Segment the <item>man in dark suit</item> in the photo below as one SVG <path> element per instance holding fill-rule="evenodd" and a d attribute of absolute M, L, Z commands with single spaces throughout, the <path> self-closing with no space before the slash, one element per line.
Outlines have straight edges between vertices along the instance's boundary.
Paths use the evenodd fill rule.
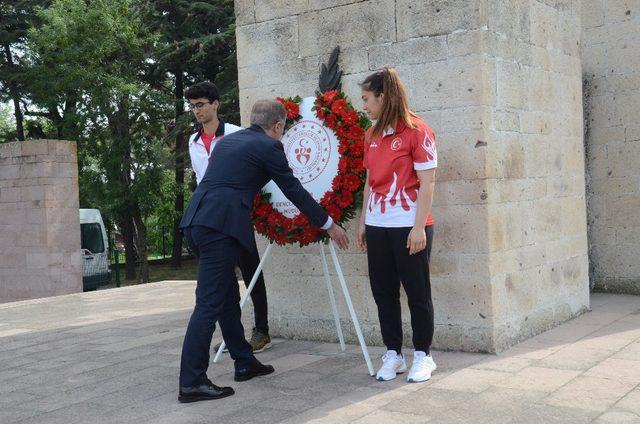
<path fill-rule="evenodd" d="M 226 136 L 217 143 L 204 176 L 196 190 L 180 224 L 189 245 L 198 258 L 198 278 L 196 292 L 196 304 L 186 331 L 181 360 L 179 402 L 189 402 L 226 397 L 235 393 L 231 387 L 218 387 L 209 380 L 206 373 L 209 364 L 212 335 L 217 321 L 235 364 L 235 381 L 244 381 L 274 372 L 273 366 L 261 364 L 254 356 L 251 347 L 245 338 L 239 305 L 240 295 L 234 268 L 242 249 L 255 249 L 254 234 L 250 217 L 254 196 L 269 180 L 273 180 L 292 203 L 315 225 L 327 230 L 331 238 L 343 249 L 348 248 L 348 239 L 345 231 L 335 223 L 302 186 L 290 169 L 280 140 L 284 129 L 286 114 L 284 107 L 278 102 L 270 100 L 260 100 L 254 106 L 251 113 L 251 127 Z"/>

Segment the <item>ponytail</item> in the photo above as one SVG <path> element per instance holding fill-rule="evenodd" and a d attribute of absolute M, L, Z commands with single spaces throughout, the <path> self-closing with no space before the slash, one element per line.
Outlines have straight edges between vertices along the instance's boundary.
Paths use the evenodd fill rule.
<path fill-rule="evenodd" d="M 367 77 L 360 85 L 363 90 L 373 92 L 376 97 L 384 94 L 381 113 L 376 122 L 371 133 L 375 137 L 380 135 L 389 127 L 395 127 L 401 120 L 408 128 L 417 128 L 412 119 L 417 116 L 410 110 L 407 92 L 405 87 L 394 68 L 386 67 Z"/>

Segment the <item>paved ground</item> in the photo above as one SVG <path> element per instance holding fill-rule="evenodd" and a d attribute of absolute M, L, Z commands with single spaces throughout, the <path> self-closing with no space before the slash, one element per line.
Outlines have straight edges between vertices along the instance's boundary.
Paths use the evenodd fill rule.
<path fill-rule="evenodd" d="M 278 422 L 369 423 L 579 423 L 640 422 L 640 297 L 595 294 L 592 299 L 593 311 L 499 355 L 433 352 L 439 369 L 430 383 L 408 384 L 401 378 L 383 384 L 370 378 L 356 346 L 350 346 L 346 353 L 338 353 L 338 345 L 278 340 L 274 348 L 260 355 L 260 359 L 275 366 L 277 374 L 243 383 L 232 382 L 232 364 L 229 358 L 211 367 L 210 375 L 216 383 L 235 386 L 236 395 L 223 400 L 184 405 L 177 403 L 177 377 L 181 340 L 193 300 L 193 282 L 168 282 L 0 305 L 0 424 L 13 423 L 274 423 Z M 381 348 L 371 348 L 372 354 L 382 354 Z"/>

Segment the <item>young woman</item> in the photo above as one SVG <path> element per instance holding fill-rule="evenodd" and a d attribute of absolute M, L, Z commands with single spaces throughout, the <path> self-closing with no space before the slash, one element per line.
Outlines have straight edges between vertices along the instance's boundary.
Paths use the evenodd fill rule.
<path fill-rule="evenodd" d="M 408 299 L 415 352 L 412 366 L 407 378 L 410 383 L 429 380 L 436 366 L 429 352 L 433 337 L 434 319 L 429 274 L 429 259 L 433 234 L 433 220 L 430 213 L 431 209 L 437 162 L 434 132 L 409 109 L 408 97 L 402 82 L 393 68 L 385 68 L 367 77 L 360 85 L 365 110 L 376 123 L 366 134 L 364 165 L 368 169 L 358 233 L 358 245 L 367 252 L 371 289 L 377 305 L 382 337 L 387 349 L 376 377 L 380 381 L 391 380 L 408 369 L 401 351 L 403 342 L 400 296 L 400 282 L 402 282 Z"/>

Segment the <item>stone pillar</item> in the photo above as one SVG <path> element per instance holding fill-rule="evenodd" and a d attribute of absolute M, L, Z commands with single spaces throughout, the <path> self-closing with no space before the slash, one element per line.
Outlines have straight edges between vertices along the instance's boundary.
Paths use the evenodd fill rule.
<path fill-rule="evenodd" d="M 0 303 L 72 293 L 82 292 L 82 267 L 80 247 L 78 176 L 76 146 L 75 142 L 52 140 L 38 140 L 0 144 L 0 241 Z"/>
<path fill-rule="evenodd" d="M 489 29 L 485 45 L 491 71 L 487 75 L 487 86 L 492 87 L 485 100 L 491 110 L 486 128 L 488 143 L 486 147 L 490 254 L 490 279 L 495 347 L 506 346 L 517 340 L 540 332 L 585 310 L 589 303 L 588 264 L 586 226 L 580 47 L 580 4 L 576 1 L 530 1 L 508 2 L 508 7 L 496 0 L 494 8 L 489 8 Z"/>
<path fill-rule="evenodd" d="M 239 79 L 242 118 L 246 126 L 250 104 L 259 97 L 311 95 L 317 86 L 318 67 L 337 44 L 342 48 L 343 88 L 359 109 L 361 105 L 358 82 L 382 66 L 395 66 L 409 89 L 412 106 L 435 130 L 440 154 L 433 214 L 436 221 L 431 267 L 436 326 L 434 348 L 495 352 L 584 311 L 588 304 L 587 248 L 582 133 L 581 73 L 579 55 L 579 10 L 574 1 L 433 0 L 421 2 L 405 0 L 339 1 L 330 0 L 266 1 L 236 0 Z M 277 249 L 266 270 L 273 334 L 310 339 L 336 340 L 317 248 L 286 247 Z M 368 283 L 366 257 L 354 248 L 340 257 L 368 342 L 381 344 L 377 312 Z M 405 337 L 410 346 L 409 314 L 403 294 Z M 351 340 L 355 340 L 345 307 L 340 310 Z"/>
<path fill-rule="evenodd" d="M 596 290 L 640 294 L 640 164 L 640 121 L 638 115 L 640 108 L 640 3 L 636 1 L 618 1 L 591 0 L 583 2 L 582 22 L 583 26 L 582 58 L 585 95 L 585 109 L 588 188 L 589 235 L 592 282 Z"/>

